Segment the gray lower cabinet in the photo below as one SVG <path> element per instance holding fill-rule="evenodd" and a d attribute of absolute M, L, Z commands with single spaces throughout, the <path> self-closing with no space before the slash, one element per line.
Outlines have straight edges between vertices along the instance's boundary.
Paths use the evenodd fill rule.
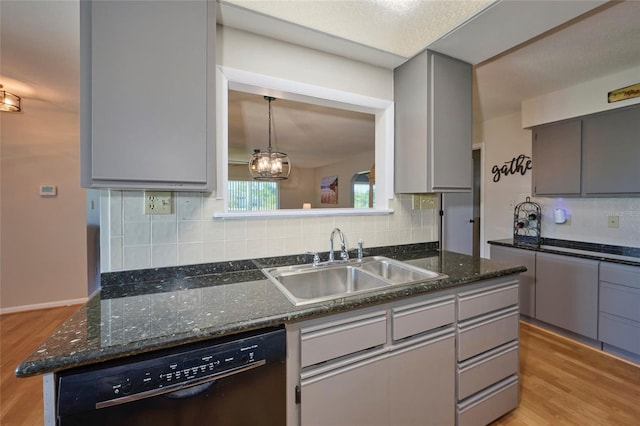
<path fill-rule="evenodd" d="M 81 178 L 83 187 L 148 188 L 209 191 L 214 186 L 215 153 L 215 39 L 216 1 L 161 1 L 80 1 L 81 45 Z"/>
<path fill-rule="evenodd" d="M 343 364 L 334 369 L 324 372 L 320 369 L 303 375 L 301 381 L 301 424 L 305 426 L 350 425 L 361 425 L 388 426 L 390 401 L 388 388 L 389 376 L 389 357 L 387 352 L 363 359 Z"/>
<path fill-rule="evenodd" d="M 532 172 L 533 192 L 534 196 L 547 196 L 570 195 L 579 196 L 581 192 L 581 163 L 582 141 L 582 120 L 571 120 L 533 128 L 532 137 L 532 156 L 534 160 Z"/>
<path fill-rule="evenodd" d="M 631 353 L 636 360 L 640 360 L 640 267 L 612 264 L 601 261 L 599 287 L 600 293 L 599 316 L 599 338 L 605 345 L 605 350 L 614 352 L 618 349 Z"/>
<path fill-rule="evenodd" d="M 599 114 L 585 118 L 583 126 L 583 150 L 584 162 L 583 191 L 585 195 L 620 194 L 635 194 L 640 193 L 640 107 L 636 106 L 631 108 Z"/>
<path fill-rule="evenodd" d="M 426 421 L 435 424 L 453 424 L 455 420 L 455 328 L 455 307 L 453 294 L 439 297 L 415 298 L 406 302 L 391 304 L 385 309 L 362 310 L 300 324 L 300 420 L 302 425 L 423 425 Z"/>
<path fill-rule="evenodd" d="M 391 403 L 390 410 L 390 425 L 422 425 L 426 424 L 441 425 L 452 425 L 455 421 L 455 408 L 454 404 L 455 386 L 453 375 L 455 368 L 455 336 L 453 326 L 411 345 L 399 345 L 389 354 L 390 370 L 389 395 Z"/>
<path fill-rule="evenodd" d="M 536 265 L 535 262 L 536 256 L 536 252 L 513 248 L 493 245 L 491 247 L 491 259 L 516 265 L 522 265 L 526 267 L 527 271 L 520 274 L 519 303 L 520 314 L 535 318 Z"/>
<path fill-rule="evenodd" d="M 519 328 L 518 295 L 519 283 L 517 278 L 497 279 L 489 285 L 457 293 L 457 372 L 456 376 L 457 390 L 456 423 L 460 426 L 479 426 L 487 424 L 517 407 L 519 398 L 518 376 L 519 368 Z"/>
<path fill-rule="evenodd" d="M 309 426 L 404 425 L 485 425 L 516 407 L 518 403 L 518 277 L 512 275 L 463 287 L 463 291 L 450 290 L 287 325 L 289 402 L 287 424 Z"/>
<path fill-rule="evenodd" d="M 447 192 L 470 192 L 472 184 L 472 65 L 435 52 L 425 50 L 394 70 L 395 132 L 395 193 Z"/>
<path fill-rule="evenodd" d="M 598 261 L 545 253 L 536 253 L 536 319 L 592 339 L 598 339 Z"/>

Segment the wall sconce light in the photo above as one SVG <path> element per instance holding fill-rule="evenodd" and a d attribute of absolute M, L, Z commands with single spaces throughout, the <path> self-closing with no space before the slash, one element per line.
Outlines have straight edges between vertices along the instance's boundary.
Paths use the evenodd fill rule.
<path fill-rule="evenodd" d="M 276 181 L 288 179 L 291 169 L 291 161 L 286 153 L 272 151 L 271 136 L 272 119 L 271 114 L 271 102 L 276 98 L 264 95 L 264 99 L 268 101 L 269 105 L 268 122 L 269 127 L 268 138 L 268 149 L 266 152 L 255 149 L 249 161 L 249 170 L 251 175 L 254 180 L 267 181 Z"/>
<path fill-rule="evenodd" d="M 5 90 L 0 90 L 0 111 L 15 112 L 21 112 L 21 98 L 18 96 L 9 92 L 3 91 Z M 4 88 L 0 83 L 0 89 Z"/>

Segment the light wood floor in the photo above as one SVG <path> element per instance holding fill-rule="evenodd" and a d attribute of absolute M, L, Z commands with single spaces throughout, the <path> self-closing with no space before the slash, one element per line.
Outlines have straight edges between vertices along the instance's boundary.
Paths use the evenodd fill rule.
<path fill-rule="evenodd" d="M 640 425 L 640 367 L 606 355 L 593 349 L 528 324 L 521 323 L 520 375 L 521 399 L 519 408 L 496 421 L 492 425 L 528 425 L 635 426 Z M 43 424 L 42 392 L 41 377 L 18 379 L 13 376 L 14 368 L 48 335 L 63 321 L 75 311 L 78 307 L 66 307 L 46 310 L 4 315 L 0 316 L 0 357 L 1 363 L 0 412 L 0 426 L 27 426 Z"/>
<path fill-rule="evenodd" d="M 20 426 L 43 425 L 42 380 L 41 376 L 19 379 L 14 376 L 14 371 L 17 365 L 21 362 L 66 319 L 80 306 L 65 307 L 1 315 L 0 320 L 0 426 Z"/>

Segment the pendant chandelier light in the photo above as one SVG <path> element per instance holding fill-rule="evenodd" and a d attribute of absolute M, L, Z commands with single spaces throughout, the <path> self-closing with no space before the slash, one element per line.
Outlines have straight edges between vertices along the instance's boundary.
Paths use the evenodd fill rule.
<path fill-rule="evenodd" d="M 251 175 L 254 180 L 267 181 L 275 181 L 288 179 L 291 169 L 291 162 L 287 154 L 272 150 L 271 137 L 272 120 L 271 117 L 271 102 L 276 98 L 268 96 L 263 96 L 269 103 L 269 110 L 268 121 L 269 129 L 268 150 L 265 152 L 255 149 L 249 161 L 249 168 Z"/>
<path fill-rule="evenodd" d="M 21 99 L 20 97 L 9 92 L 3 91 L 5 90 L 0 90 L 0 107 L 0 111 L 15 112 L 21 112 Z M 0 89 L 4 87 L 0 84 Z"/>

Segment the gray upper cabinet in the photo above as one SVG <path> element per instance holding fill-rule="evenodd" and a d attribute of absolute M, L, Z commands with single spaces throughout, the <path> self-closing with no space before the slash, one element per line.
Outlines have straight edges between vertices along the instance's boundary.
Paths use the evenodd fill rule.
<path fill-rule="evenodd" d="M 558 195 L 568 195 L 579 196 L 581 192 L 581 164 L 582 124 L 581 120 L 571 120 L 535 128 L 532 133 L 532 151 L 534 160 L 533 167 L 533 194 L 537 196 Z"/>
<path fill-rule="evenodd" d="M 424 51 L 394 70 L 395 128 L 395 192 L 402 193 L 445 192 L 465 192 L 472 189 L 472 68 L 470 64 L 430 51 Z"/>
<path fill-rule="evenodd" d="M 635 194 L 640 193 L 640 106 L 627 109 L 599 114 L 584 119 L 583 139 L 584 159 L 584 195 L 615 194 Z"/>
<path fill-rule="evenodd" d="M 640 115 L 640 104 L 627 108 L 623 108 L 533 128 L 532 136 L 533 170 L 533 195 L 538 196 L 611 196 L 640 194 Z"/>
<path fill-rule="evenodd" d="M 215 141 L 215 2 L 203 1 L 190 2 L 176 1 L 82 1 L 81 6 L 81 148 L 82 183 L 84 187 L 147 188 L 206 191 L 214 187 Z"/>

